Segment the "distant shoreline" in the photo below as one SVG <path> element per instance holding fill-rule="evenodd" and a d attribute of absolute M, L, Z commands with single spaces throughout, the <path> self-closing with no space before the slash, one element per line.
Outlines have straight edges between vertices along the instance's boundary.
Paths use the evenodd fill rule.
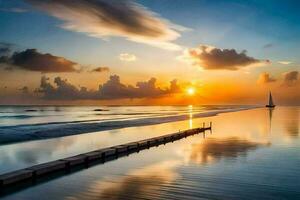
<path fill-rule="evenodd" d="M 56 107 L 123 107 L 124 105 L 113 104 L 111 106 L 110 104 L 104 105 L 99 104 L 94 104 L 88 105 L 90 104 L 85 105 L 69 104 L 23 104 L 25 105 L 17 104 L 0 104 L 0 107 L 49 107 L 47 106 Z M 242 105 L 236 104 L 198 104 L 192 106 L 241 106 L 239 107 L 247 106 L 251 106 L 260 107 L 264 105 L 259 105 L 251 104 L 247 105 L 241 104 Z M 164 107 L 173 106 L 180 106 L 185 107 L 190 105 L 188 104 L 184 105 L 178 104 L 180 105 L 146 105 L 140 104 L 134 105 L 125 105 L 126 106 L 130 107 L 147 106 L 160 106 Z"/>

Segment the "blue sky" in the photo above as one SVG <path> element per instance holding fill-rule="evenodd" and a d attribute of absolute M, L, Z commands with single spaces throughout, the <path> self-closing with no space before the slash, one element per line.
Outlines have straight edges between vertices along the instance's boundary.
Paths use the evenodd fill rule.
<path fill-rule="evenodd" d="M 193 47 L 201 43 L 213 45 L 225 48 L 247 49 L 252 55 L 259 56 L 263 53 L 271 59 L 298 59 L 295 51 L 299 51 L 299 38 L 300 28 L 297 23 L 300 17 L 297 12 L 300 5 L 299 1 L 281 1 L 277 0 L 257 1 L 237 1 L 239 0 L 224 1 L 186 0 L 188 1 L 176 0 L 172 1 L 168 0 L 155 0 L 151 1 L 146 0 L 138 2 L 167 19 L 180 25 L 193 29 L 193 31 L 183 33 L 183 36 L 176 41 L 184 46 Z M 84 35 L 61 29 L 57 26 L 61 24 L 60 20 L 54 18 L 32 8 L 31 6 L 20 0 L 0 0 L 0 7 L 5 9 L 16 8 L 21 8 L 28 9 L 30 12 L 19 13 L 1 11 L 0 15 L 0 25 L 2 28 L 0 35 L 2 41 L 14 43 L 22 47 L 33 48 L 37 48 L 45 51 L 56 52 L 65 56 L 69 56 L 76 57 L 84 51 L 76 52 L 79 46 L 91 51 L 101 47 L 106 48 L 107 42 L 94 38 L 89 38 Z M 275 47 L 267 52 L 262 49 L 263 45 L 272 43 Z M 117 38 L 115 43 L 120 44 Z M 72 52 L 69 49 L 77 49 Z M 125 41 L 124 47 L 128 45 Z"/>
<path fill-rule="evenodd" d="M 185 1 L 179 0 L 147 0 L 141 1 L 138 2 L 172 22 L 193 29 L 193 31 L 184 33 L 182 37 L 178 39 L 178 43 L 191 47 L 201 43 L 219 46 L 225 48 L 231 48 L 246 49 L 252 53 L 257 54 L 261 53 L 261 47 L 268 43 L 273 43 L 275 49 L 281 48 L 298 49 L 300 28 L 297 23 L 300 17 L 297 12 L 300 5 L 299 1 L 282 1 L 276 0 L 254 1 L 244 1 L 232 0 L 221 1 L 189 0 Z M 19 13 L 1 11 L 0 15 L 0 24 L 2 28 L 0 35 L 2 40 L 6 42 L 16 43 L 21 46 L 53 51 L 63 51 L 65 45 L 69 46 L 84 45 L 88 48 L 92 48 L 96 45 L 106 43 L 98 39 L 90 38 L 83 35 L 64 30 L 58 27 L 61 21 L 52 17 L 45 15 L 45 13 L 32 9 L 32 7 L 21 0 L 0 0 L 0 7 L 5 9 L 16 8 L 21 8 L 28 9 L 30 12 Z M 291 52 L 287 53 L 280 51 L 280 54 L 274 50 L 273 53 L 274 58 L 281 55 L 292 57 Z M 55 44 L 60 43 L 59 48 Z"/>
<path fill-rule="evenodd" d="M 163 20 L 167 20 L 171 23 L 185 27 L 190 30 L 179 32 L 181 36 L 172 42 L 177 44 L 184 48 L 195 48 L 201 45 L 208 45 L 223 49 L 234 49 L 239 52 L 246 50 L 248 55 L 257 59 L 266 59 L 271 60 L 273 64 L 245 70 L 252 75 L 239 74 L 241 76 L 248 76 L 252 81 L 257 79 L 259 74 L 266 71 L 278 76 L 289 70 L 297 70 L 299 62 L 300 27 L 298 23 L 300 19 L 299 9 L 300 1 L 266 0 L 213 0 L 137 0 L 137 2 Z M 182 53 L 178 51 L 169 51 L 142 43 L 129 41 L 122 37 L 110 37 L 106 40 L 99 38 L 91 37 L 84 33 L 79 33 L 61 28 L 63 21 L 50 15 L 43 11 L 35 8 L 27 2 L 22 0 L 0 0 L 0 34 L 1 42 L 15 44 L 14 49 L 21 50 L 32 48 L 38 49 L 38 51 L 64 57 L 85 66 L 110 66 L 112 73 L 122 74 L 125 81 L 132 82 L 136 81 L 140 78 L 145 78 L 155 76 L 165 80 L 173 78 L 185 79 L 184 81 L 198 78 L 203 79 L 227 76 L 229 78 L 236 76 L 238 72 L 218 71 L 210 72 L 202 71 L 198 73 L 194 66 L 178 62 L 177 58 Z M 120 61 L 117 57 L 122 53 L 134 54 L 137 58 L 136 62 L 129 63 Z M 287 65 L 279 64 L 278 61 L 289 61 L 293 63 Z M 77 81 L 83 79 L 76 75 L 71 75 Z M 16 7 L 25 12 L 15 12 Z"/>

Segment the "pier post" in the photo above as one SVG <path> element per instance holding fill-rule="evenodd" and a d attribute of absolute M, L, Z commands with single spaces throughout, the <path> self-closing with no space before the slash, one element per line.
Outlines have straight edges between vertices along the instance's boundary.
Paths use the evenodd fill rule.
<path fill-rule="evenodd" d="M 88 156 L 84 158 L 84 164 L 87 169 L 89 166 L 89 157 Z"/>

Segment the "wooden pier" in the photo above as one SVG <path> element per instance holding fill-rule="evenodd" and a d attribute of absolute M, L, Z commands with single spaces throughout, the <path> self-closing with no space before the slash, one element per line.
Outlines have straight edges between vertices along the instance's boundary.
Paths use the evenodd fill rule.
<path fill-rule="evenodd" d="M 53 173 L 59 173 L 59 176 L 70 173 L 74 168 L 86 168 L 90 166 L 116 159 L 125 155 L 128 155 L 132 153 L 171 142 L 190 136 L 204 132 L 211 129 L 212 124 L 208 127 L 204 127 L 191 129 L 170 134 L 134 142 L 124 144 L 101 149 L 78 155 L 45 163 L 32 166 L 24 169 L 18 170 L 0 175 L 0 188 L 3 189 L 11 187 L 26 182 L 31 184 L 36 183 L 37 179 L 53 175 Z"/>

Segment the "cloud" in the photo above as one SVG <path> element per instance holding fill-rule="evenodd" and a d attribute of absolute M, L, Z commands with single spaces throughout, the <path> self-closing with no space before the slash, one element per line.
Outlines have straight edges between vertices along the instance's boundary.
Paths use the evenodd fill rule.
<path fill-rule="evenodd" d="M 160 17 L 155 13 L 135 2 L 131 0 L 126 0 L 122 1 L 116 0 L 86 0 L 68 1 L 54 0 L 50 1 L 44 0 L 26 0 L 39 9 L 44 11 L 53 16 L 65 22 L 60 26 L 65 29 L 86 34 L 93 37 L 102 38 L 107 38 L 113 36 L 122 37 L 135 42 L 147 44 L 165 49 L 174 50 L 179 50 L 180 46 L 172 42 L 181 36 L 178 31 L 188 30 L 186 28 L 172 23 Z"/>
<path fill-rule="evenodd" d="M 137 58 L 136 57 L 134 54 L 124 53 L 123 53 L 119 55 L 119 59 L 122 61 L 131 62 L 136 61 Z"/>
<path fill-rule="evenodd" d="M 262 84 L 271 83 L 276 81 L 276 79 L 270 76 L 268 73 L 264 72 L 262 73 L 261 73 L 259 77 L 257 82 L 260 84 Z"/>
<path fill-rule="evenodd" d="M 17 90 L 21 91 L 22 94 L 29 94 L 29 88 L 26 86 L 23 87 Z"/>
<path fill-rule="evenodd" d="M 237 70 L 243 67 L 257 65 L 267 64 L 271 61 L 265 60 L 260 60 L 246 55 L 246 50 L 239 53 L 234 49 L 221 49 L 214 47 L 203 45 L 199 46 L 201 47 L 189 49 L 185 51 L 182 56 L 178 57 L 179 61 L 180 60 L 186 61 L 194 65 L 199 66 L 207 70 Z"/>
<path fill-rule="evenodd" d="M 36 92 L 43 94 L 43 98 L 48 99 L 54 100 L 57 99 L 70 99 L 68 100 L 75 99 L 81 99 L 85 97 L 88 98 L 90 97 L 86 96 L 93 92 L 88 92 L 86 88 L 82 87 L 83 88 L 78 88 L 75 86 L 69 83 L 66 79 L 64 80 L 60 77 L 56 77 L 54 80 L 56 87 L 49 83 L 49 78 L 45 77 L 44 75 L 41 79 L 40 86 L 41 87 L 36 90 Z"/>
<path fill-rule="evenodd" d="M 19 68 L 31 71 L 37 71 L 46 73 L 59 72 L 73 72 L 78 71 L 75 67 L 79 65 L 77 63 L 73 62 L 62 57 L 54 56 L 50 54 L 46 53 L 47 54 L 43 54 L 39 52 L 35 49 L 27 49 L 25 50 L 20 52 L 16 52 L 14 53 L 10 56 L 1 56 L 0 59 L 0 64 L 5 64 L 18 67 Z"/>
<path fill-rule="evenodd" d="M 0 11 L 7 12 L 19 13 L 23 13 L 28 12 L 28 10 L 23 8 L 13 7 L 15 8 L 4 8 L 0 9 Z"/>
<path fill-rule="evenodd" d="M 292 63 L 291 61 L 278 61 L 279 64 L 288 65 Z"/>
<path fill-rule="evenodd" d="M 151 78 L 150 80 L 143 82 L 138 82 L 136 83 L 136 87 L 129 85 L 127 86 L 120 82 L 120 77 L 116 75 L 110 76 L 110 79 L 105 83 L 101 86 L 99 88 L 100 98 L 103 99 L 111 99 L 132 98 L 152 98 L 178 92 L 174 89 L 177 84 L 177 82 L 173 80 L 171 83 L 171 87 L 167 89 L 162 89 L 156 86 L 156 80 L 155 78 Z"/>
<path fill-rule="evenodd" d="M 42 76 L 40 86 L 36 91 L 37 93 L 41 94 L 43 99 L 58 100 L 97 100 L 120 99 L 147 98 L 154 98 L 172 94 L 180 92 L 180 88 L 178 85 L 176 80 L 171 81 L 169 88 L 162 89 L 156 86 L 156 78 L 151 78 L 150 80 L 143 82 L 138 82 L 135 86 L 122 84 L 119 76 L 115 75 L 110 76 L 109 80 L 102 85 L 99 85 L 98 90 L 89 90 L 85 87 L 77 87 L 68 82 L 67 80 L 57 76 L 54 80 L 54 86 L 49 82 L 49 78 Z"/>
<path fill-rule="evenodd" d="M 8 43 L 4 43 L 0 42 L 0 60 L 1 62 L 1 57 L 9 55 L 9 54 L 11 51 L 11 47 L 12 45 Z"/>
<path fill-rule="evenodd" d="M 267 43 L 269 44 L 265 44 L 263 47 L 264 49 L 271 48 L 274 46 L 272 43 Z"/>
<path fill-rule="evenodd" d="M 288 86 L 292 86 L 296 84 L 298 80 L 299 74 L 299 72 L 297 71 L 289 71 L 291 72 L 287 72 L 283 74 L 284 78 L 284 80 L 283 85 Z"/>
<path fill-rule="evenodd" d="M 0 47 L 0 55 L 6 55 L 10 53 L 10 49 L 6 47 Z"/>
<path fill-rule="evenodd" d="M 0 70 L 2 66 L 6 71 L 11 71 L 13 69 L 11 65 L 9 63 L 9 55 L 10 55 L 13 44 L 8 43 L 0 42 Z"/>
<path fill-rule="evenodd" d="M 98 67 L 96 68 L 91 70 L 90 72 L 109 72 L 110 71 L 109 67 Z"/>

